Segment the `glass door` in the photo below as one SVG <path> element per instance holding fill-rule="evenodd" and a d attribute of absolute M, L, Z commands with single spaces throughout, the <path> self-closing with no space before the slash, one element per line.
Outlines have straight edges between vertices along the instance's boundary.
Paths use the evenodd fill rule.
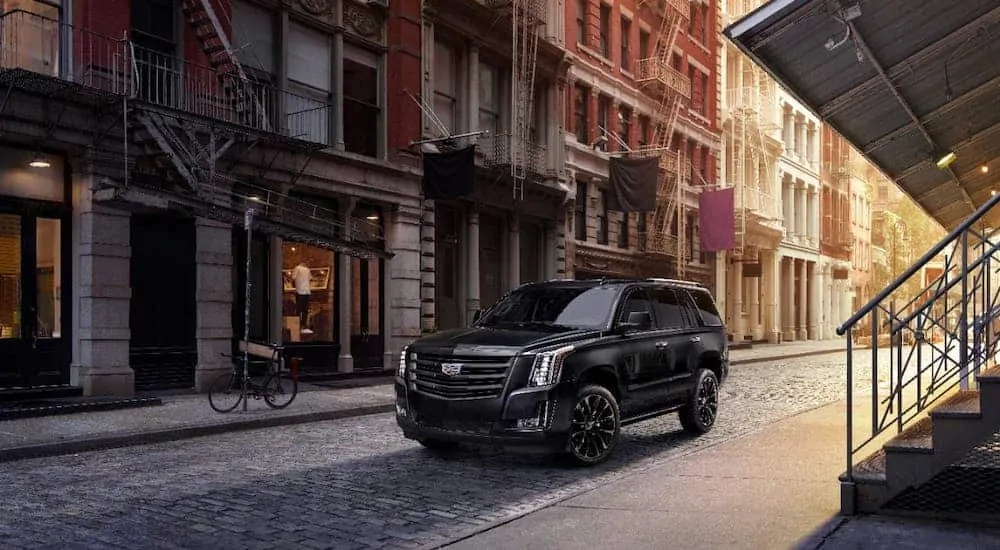
<path fill-rule="evenodd" d="M 67 274 L 64 270 L 64 224 L 61 219 L 27 215 L 0 213 L 0 387 L 54 385 L 68 382 L 69 351 L 63 327 L 67 305 L 62 293 Z"/>

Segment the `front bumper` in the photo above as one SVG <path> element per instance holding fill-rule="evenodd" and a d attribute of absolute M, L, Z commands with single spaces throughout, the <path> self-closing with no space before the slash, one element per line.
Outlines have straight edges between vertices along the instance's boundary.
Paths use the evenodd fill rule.
<path fill-rule="evenodd" d="M 549 387 L 525 388 L 506 392 L 497 398 L 459 400 L 438 398 L 407 387 L 401 378 L 397 378 L 395 385 L 397 422 L 406 437 L 412 439 L 432 439 L 544 452 L 562 451 L 565 447 L 570 425 L 571 403 L 575 394 L 572 384 L 564 383 Z"/>

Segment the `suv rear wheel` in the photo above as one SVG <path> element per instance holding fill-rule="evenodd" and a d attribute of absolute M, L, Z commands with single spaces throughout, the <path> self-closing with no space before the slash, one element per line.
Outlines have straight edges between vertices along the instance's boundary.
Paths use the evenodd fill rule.
<path fill-rule="evenodd" d="M 679 411 L 679 419 L 684 429 L 689 432 L 700 435 L 710 431 L 716 421 L 718 409 L 719 385 L 718 378 L 711 370 L 702 368 L 698 372 L 696 385 L 689 398 L 689 402 Z"/>
<path fill-rule="evenodd" d="M 590 384 L 582 387 L 578 390 L 573 406 L 570 431 L 567 443 L 567 452 L 570 459 L 578 465 L 590 466 L 604 461 L 611 455 L 617 444 L 620 430 L 620 412 L 618 402 L 610 391 L 601 385 Z"/>

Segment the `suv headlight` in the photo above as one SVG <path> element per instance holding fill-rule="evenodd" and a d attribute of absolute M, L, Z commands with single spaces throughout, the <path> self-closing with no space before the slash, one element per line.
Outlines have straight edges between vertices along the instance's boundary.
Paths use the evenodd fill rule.
<path fill-rule="evenodd" d="M 415 362 L 416 358 L 415 354 L 409 354 L 409 346 L 405 346 L 401 349 L 397 370 L 397 376 L 405 378 L 408 362 Z"/>
<path fill-rule="evenodd" d="M 535 358 L 529 378 L 528 385 L 537 387 L 555 384 L 560 378 L 561 370 L 565 357 L 575 349 L 574 346 L 567 346 L 555 350 L 538 353 Z"/>

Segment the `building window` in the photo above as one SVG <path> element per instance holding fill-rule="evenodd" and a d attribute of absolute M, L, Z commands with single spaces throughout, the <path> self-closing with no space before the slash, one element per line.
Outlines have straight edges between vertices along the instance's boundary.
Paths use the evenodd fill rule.
<path fill-rule="evenodd" d="M 586 211 L 588 194 L 587 190 L 588 184 L 578 180 L 576 183 L 576 196 L 574 208 L 574 232 L 576 240 L 583 242 L 587 241 L 587 229 L 586 225 L 587 219 Z"/>
<path fill-rule="evenodd" d="M 638 140 L 638 145 L 640 148 L 645 147 L 650 143 L 650 121 L 649 117 L 643 116 L 639 116 L 639 127 L 638 131 L 639 135 Z"/>
<path fill-rule="evenodd" d="M 458 92 L 457 77 L 457 57 L 454 50 L 438 41 L 435 45 L 433 65 L 434 113 L 449 133 L 456 133 Z"/>
<path fill-rule="evenodd" d="M 609 223 L 609 212 L 607 206 L 608 203 L 607 190 L 601 189 L 599 192 L 599 196 L 600 204 L 597 213 L 597 243 L 603 245 L 608 245 Z"/>
<path fill-rule="evenodd" d="M 600 9 L 600 50 L 602 55 L 606 58 L 610 59 L 610 38 L 611 16 L 611 6 L 602 3 Z"/>
<path fill-rule="evenodd" d="M 598 147 L 601 151 L 608 151 L 608 140 L 611 139 L 608 135 L 609 124 L 610 99 L 603 96 L 599 98 L 598 105 L 597 121 L 599 134 L 598 137 L 603 136 L 608 139 L 600 140 Z"/>
<path fill-rule="evenodd" d="M 699 71 L 701 81 L 702 101 L 700 107 L 700 113 L 707 116 L 709 112 L 709 108 L 711 99 L 709 92 L 709 75 Z"/>
<path fill-rule="evenodd" d="M 577 42 L 580 44 L 585 46 L 589 44 L 588 35 L 588 0 L 577 0 L 576 4 L 577 10 L 576 16 L 577 32 Z"/>
<path fill-rule="evenodd" d="M 346 151 L 372 157 L 379 157 L 379 131 L 381 119 L 381 111 L 379 94 L 380 54 L 349 44 L 344 44 L 343 80 L 344 101 L 343 108 L 343 132 Z"/>
<path fill-rule="evenodd" d="M 632 147 L 631 135 L 632 121 L 632 111 L 628 106 L 623 105 L 619 107 L 618 117 L 620 138 L 628 148 Z"/>
<path fill-rule="evenodd" d="M 589 144 L 589 122 L 588 118 L 589 104 L 589 98 L 590 94 L 589 89 L 583 86 L 577 85 L 575 88 L 574 111 L 575 125 L 575 132 L 578 143 Z"/>
<path fill-rule="evenodd" d="M 640 30 L 639 39 L 639 58 L 641 59 L 650 57 L 649 51 L 650 49 L 650 33 L 644 30 Z"/>
<path fill-rule="evenodd" d="M 335 326 L 336 312 L 334 308 L 334 299 L 336 288 L 335 274 L 336 270 L 335 257 L 332 251 L 293 241 L 284 241 L 283 246 L 283 264 L 282 281 L 284 298 L 282 309 L 283 342 L 335 342 Z"/>
<path fill-rule="evenodd" d="M 625 212 L 621 212 L 620 218 L 618 224 L 618 231 L 617 244 L 619 248 L 626 249 L 629 247 L 629 213 Z"/>
<path fill-rule="evenodd" d="M 480 63 L 479 72 L 479 88 L 478 92 L 479 102 L 479 130 L 487 131 L 492 135 L 499 131 L 500 111 L 500 73 L 498 68 L 485 63 Z"/>
<path fill-rule="evenodd" d="M 329 106 L 331 83 L 332 51 L 330 41 L 327 35 L 292 22 L 289 27 L 287 54 L 287 70 L 291 94 L 286 95 L 286 124 L 290 135 L 318 143 L 330 144 L 328 104 Z"/>
<path fill-rule="evenodd" d="M 640 250 L 645 250 L 647 239 L 647 214 L 641 212 L 637 214 L 637 234 L 638 240 L 637 245 Z"/>
<path fill-rule="evenodd" d="M 232 20 L 233 46 L 237 52 L 237 57 L 241 64 L 245 67 L 273 74 L 275 70 L 275 43 L 274 18 L 272 13 L 255 5 L 243 0 L 235 0 L 232 8 L 233 12 Z"/>
<path fill-rule="evenodd" d="M 628 18 L 622 17 L 621 19 L 620 38 L 620 65 L 622 70 L 627 71 L 631 71 L 630 48 L 631 22 Z"/>

